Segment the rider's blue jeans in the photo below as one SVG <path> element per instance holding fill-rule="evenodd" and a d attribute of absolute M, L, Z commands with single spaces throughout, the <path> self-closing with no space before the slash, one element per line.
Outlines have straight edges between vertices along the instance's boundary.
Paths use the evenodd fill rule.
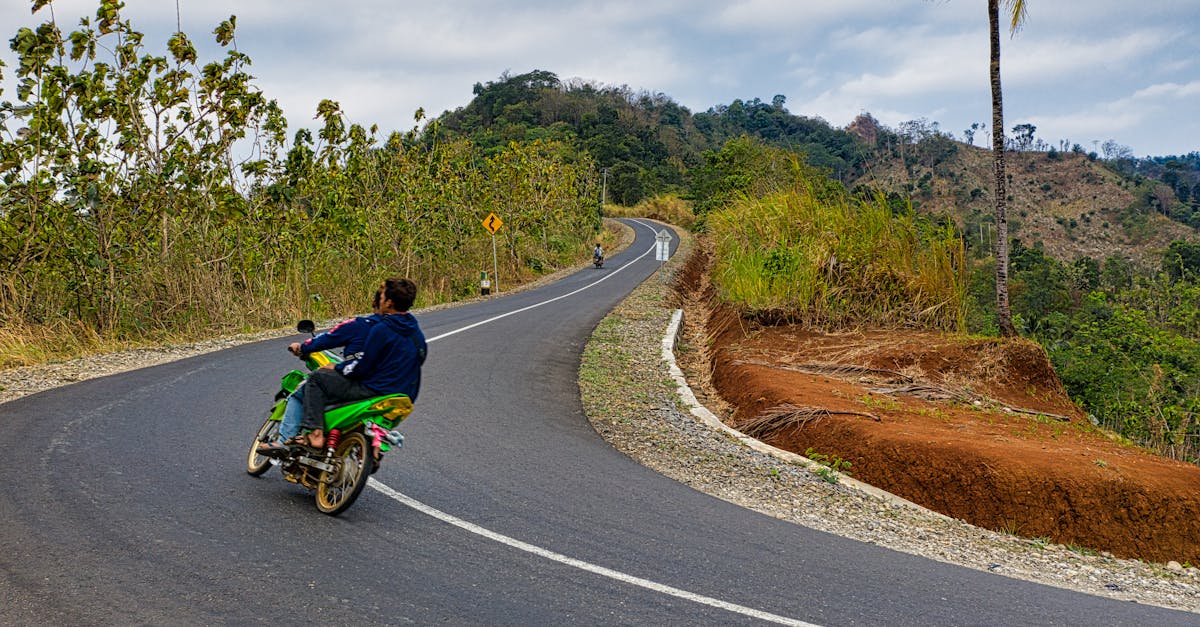
<path fill-rule="evenodd" d="M 301 421 L 303 416 L 303 397 L 304 385 L 301 385 L 288 397 L 285 412 L 279 428 L 279 438 L 281 442 L 291 438 L 299 434 Z"/>

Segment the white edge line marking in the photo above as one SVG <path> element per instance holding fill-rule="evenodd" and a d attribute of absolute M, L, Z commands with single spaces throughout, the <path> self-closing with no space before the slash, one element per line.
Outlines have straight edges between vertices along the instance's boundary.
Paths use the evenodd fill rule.
<path fill-rule="evenodd" d="M 699 402 L 678 365 L 674 353 L 674 347 L 678 337 L 683 316 L 683 309 L 675 309 L 662 341 L 662 359 L 667 363 L 670 375 L 676 384 L 678 394 L 692 415 L 702 423 L 710 428 L 728 435 L 753 450 L 814 471 L 827 468 L 803 456 L 767 444 L 743 433 L 727 425 Z M 948 521 L 952 518 L 840 473 L 837 473 L 838 481 L 890 504 L 897 504 Z"/>
<path fill-rule="evenodd" d="M 427 342 L 436 341 L 485 324 L 566 298 L 590 288 L 604 281 L 620 272 L 652 252 L 656 250 L 656 244 L 652 244 L 650 248 L 641 255 L 601 278 L 593 282 L 571 292 L 540 302 L 465 326 L 428 339 Z M 640 221 L 634 221 L 655 233 L 652 227 Z"/>
<path fill-rule="evenodd" d="M 443 512 L 405 495 L 373 479 L 369 479 L 369 485 L 385 495 L 419 512 L 477 535 L 540 557 L 625 583 L 641 587 L 649 590 L 758 619 L 780 624 L 809 627 L 813 624 L 693 593 L 576 559 L 503 535 Z"/>
<path fill-rule="evenodd" d="M 544 558 L 625 583 L 641 587 L 649 590 L 770 622 L 801 627 L 811 627 L 812 624 L 697 594 L 572 558 L 498 533 L 443 512 L 405 495 L 372 478 L 367 482 L 372 488 L 404 505 L 441 521 L 494 541 Z M 641 255 L 600 279 L 566 294 L 459 328 L 428 339 L 428 343 L 522 312 L 571 296 L 596 285 L 628 267 L 657 249 L 656 244 Z M 638 224 L 654 232 L 654 228 L 644 222 L 633 220 Z"/>

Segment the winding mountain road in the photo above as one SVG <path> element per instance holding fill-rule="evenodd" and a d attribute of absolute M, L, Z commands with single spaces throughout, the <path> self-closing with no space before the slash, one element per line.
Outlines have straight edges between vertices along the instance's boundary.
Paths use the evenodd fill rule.
<path fill-rule="evenodd" d="M 334 624 L 806 624 L 1196 624 L 1196 615 L 1080 594 L 931 561 L 782 522 L 711 497 L 652 472 L 612 449 L 591 429 L 580 405 L 576 377 L 584 341 L 603 315 L 659 266 L 653 252 L 656 224 L 631 220 L 637 241 L 598 270 L 590 267 L 542 288 L 418 316 L 431 343 L 418 409 L 403 426 L 406 447 L 390 455 L 354 507 L 336 519 L 317 513 L 308 490 L 284 482 L 275 470 L 257 479 L 244 473 L 245 453 L 284 372 L 296 365 L 282 338 L 80 383 L 0 404 L 0 624 L 231 624 L 324 622 Z"/>

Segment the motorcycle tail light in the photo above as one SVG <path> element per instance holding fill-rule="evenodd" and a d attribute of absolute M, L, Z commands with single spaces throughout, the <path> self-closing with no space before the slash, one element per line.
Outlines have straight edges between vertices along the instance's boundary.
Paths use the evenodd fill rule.
<path fill-rule="evenodd" d="M 383 417 L 394 422 L 402 421 L 405 418 L 412 412 L 413 406 L 410 398 L 406 396 L 394 396 L 382 399 L 372 404 L 369 409 L 373 411 L 383 412 Z"/>

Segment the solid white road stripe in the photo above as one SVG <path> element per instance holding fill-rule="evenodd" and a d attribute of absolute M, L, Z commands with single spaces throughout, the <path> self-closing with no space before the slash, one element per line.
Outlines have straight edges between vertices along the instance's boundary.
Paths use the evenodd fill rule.
<path fill-rule="evenodd" d="M 536 308 L 579 293 L 596 285 L 615 275 L 655 250 L 654 244 L 646 252 L 614 271 L 606 274 L 600 279 L 596 281 L 569 293 L 537 303 L 459 328 L 428 339 L 427 342 L 431 342 L 513 315 Z M 654 228 L 639 221 L 638 223 L 654 232 Z"/>
<path fill-rule="evenodd" d="M 682 590 L 586 562 L 544 549 L 489 530 L 436 509 L 403 494 L 374 479 L 369 479 L 369 485 L 378 491 L 407 506 L 432 517 L 486 538 L 535 555 L 619 581 L 691 601 L 751 617 L 780 624 L 802 626 L 811 625 L 802 621 L 776 615 Z M 598 280 L 572 292 L 465 326 L 428 339 L 431 342 L 513 315 L 577 294 L 604 281 L 654 251 L 657 247 L 653 245 L 646 252 Z M 653 227 L 641 221 L 636 222 L 655 233 Z"/>
<path fill-rule="evenodd" d="M 374 479 L 369 479 L 369 485 L 398 502 L 434 518 L 494 541 L 535 555 L 624 583 L 635 585 L 653 591 L 762 620 L 785 625 L 808 626 L 812 624 L 690 592 L 579 560 L 500 534 L 440 511 L 390 488 Z"/>

